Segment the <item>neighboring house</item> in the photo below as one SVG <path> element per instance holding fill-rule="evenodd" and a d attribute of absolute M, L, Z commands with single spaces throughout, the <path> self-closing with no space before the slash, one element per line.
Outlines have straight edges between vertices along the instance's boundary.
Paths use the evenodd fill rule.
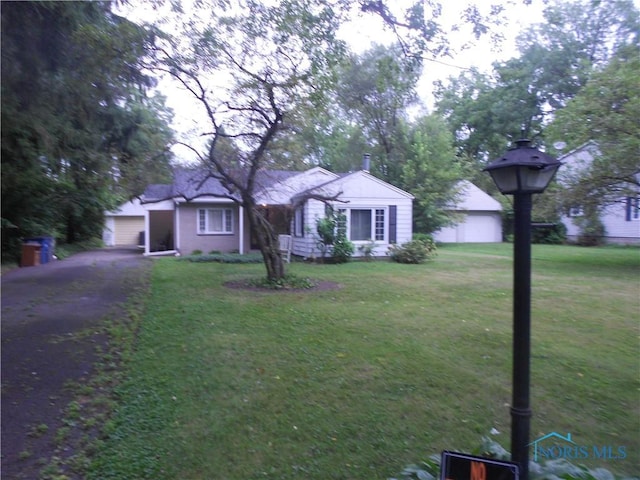
<path fill-rule="evenodd" d="M 277 233 L 293 235 L 292 254 L 306 258 L 321 255 L 317 245 L 316 220 L 325 216 L 325 204 L 318 197 L 339 195 L 338 200 L 331 202 L 334 209 L 342 211 L 346 217 L 347 236 L 356 246 L 354 257 L 361 254 L 357 247 L 375 240 L 376 246 L 374 255 L 386 255 L 389 244 L 409 242 L 412 237 L 412 195 L 377 178 L 363 170 L 345 174 L 334 174 L 318 166 L 304 172 L 282 171 L 260 171 L 256 178 L 255 196 Z M 234 195 L 217 180 L 206 176 L 202 170 L 176 169 L 172 185 L 150 185 L 141 197 L 141 205 L 144 210 L 145 251 L 146 255 L 178 253 L 189 254 L 197 249 L 205 253 L 212 251 L 245 253 L 257 247 L 249 230 L 246 212 L 234 199 Z"/>
<path fill-rule="evenodd" d="M 502 242 L 502 222 L 501 213 L 502 207 L 499 202 L 473 184 L 467 181 L 463 181 L 458 184 L 458 200 L 449 210 L 459 219 L 456 224 L 445 227 L 433 234 L 434 241 L 444 243 L 479 243 Z"/>
<path fill-rule="evenodd" d="M 614 202 L 602 207 L 600 211 L 600 220 L 604 227 L 605 231 L 603 240 L 607 243 L 628 244 L 640 244 L 640 191 L 636 195 L 621 197 Z M 558 173 L 558 180 L 560 184 L 566 185 L 570 179 L 580 174 L 588 169 L 595 158 L 600 155 L 597 143 L 592 140 L 558 158 L 563 164 Z M 581 235 L 580 221 L 583 217 L 583 210 L 579 204 L 569 208 L 561 218 L 567 229 L 567 241 L 578 241 Z"/>
<path fill-rule="evenodd" d="M 105 213 L 105 227 L 103 230 L 103 241 L 106 246 L 137 246 L 141 244 L 140 239 L 140 232 L 145 231 L 145 208 L 141 205 L 140 200 L 136 198 L 123 204 L 117 210 Z"/>

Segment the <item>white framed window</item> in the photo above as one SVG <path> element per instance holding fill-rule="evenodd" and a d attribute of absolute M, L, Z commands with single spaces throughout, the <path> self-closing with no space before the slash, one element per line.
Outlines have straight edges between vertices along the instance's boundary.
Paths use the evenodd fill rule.
<path fill-rule="evenodd" d="M 294 236 L 299 237 L 304 237 L 304 211 L 302 206 L 295 209 L 294 214 Z"/>
<path fill-rule="evenodd" d="M 375 241 L 385 241 L 386 213 L 385 208 L 355 208 L 344 210 L 345 215 L 347 215 L 348 235 L 349 240 L 354 242 L 374 240 Z"/>
<path fill-rule="evenodd" d="M 626 198 L 626 212 L 625 217 L 626 221 L 636 220 L 640 218 L 640 197 L 638 196 L 632 197 L 630 196 Z"/>
<path fill-rule="evenodd" d="M 581 217 L 585 214 L 584 213 L 583 210 L 581 206 L 573 206 L 569 208 L 568 216 L 572 218 Z"/>
<path fill-rule="evenodd" d="M 234 212 L 232 208 L 200 208 L 198 211 L 198 234 L 233 234 Z"/>

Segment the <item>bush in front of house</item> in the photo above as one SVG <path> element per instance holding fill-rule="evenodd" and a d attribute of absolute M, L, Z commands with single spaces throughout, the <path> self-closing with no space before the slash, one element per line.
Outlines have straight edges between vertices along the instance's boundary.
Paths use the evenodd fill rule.
<path fill-rule="evenodd" d="M 390 246 L 388 252 L 391 260 L 399 263 L 410 264 L 419 264 L 423 263 L 436 255 L 437 246 L 431 237 L 427 235 L 419 235 L 409 242 L 399 245 L 395 244 Z"/>
<path fill-rule="evenodd" d="M 251 254 L 223 253 L 216 254 L 194 254 L 183 257 L 179 260 L 194 262 L 195 263 L 205 263 L 210 262 L 221 263 L 242 264 L 259 263 L 263 262 L 262 254 L 249 253 Z"/>
<path fill-rule="evenodd" d="M 629 480 L 636 480 L 636 477 L 626 477 L 617 475 L 604 468 L 591 469 L 583 465 L 577 465 L 563 458 L 540 462 L 529 461 L 529 480 L 563 479 L 570 480 L 616 480 L 622 479 Z M 435 480 L 441 477 L 441 455 L 435 454 L 418 464 L 412 464 L 405 467 L 398 477 L 392 477 L 387 480 Z M 483 437 L 481 446 L 473 451 L 472 454 L 486 458 L 501 460 L 510 460 L 510 453 L 496 441 L 488 437 Z"/>

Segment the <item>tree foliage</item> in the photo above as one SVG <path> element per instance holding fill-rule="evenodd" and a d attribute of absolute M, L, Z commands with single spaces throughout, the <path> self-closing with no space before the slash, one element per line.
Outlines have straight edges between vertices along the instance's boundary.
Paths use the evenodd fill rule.
<path fill-rule="evenodd" d="M 556 112 L 580 91 L 597 68 L 607 63 L 615 51 L 623 45 L 637 43 L 640 30 L 637 10 L 630 0 L 579 0 L 571 2 L 558 2 L 548 5 L 544 12 L 544 22 L 534 25 L 520 35 L 518 41 L 520 55 L 502 63 L 494 63 L 491 76 L 476 71 L 466 72 L 446 83 L 440 82 L 436 89 L 437 111 L 448 119 L 460 150 L 477 159 L 481 165 L 497 156 L 523 133 L 533 139 L 543 138 L 544 130 Z"/>
<path fill-rule="evenodd" d="M 566 145 L 565 149 L 570 150 L 592 140 L 598 145 L 594 160 L 588 168 L 563 175 L 564 181 L 569 187 L 564 197 L 565 206 L 581 205 L 585 208 L 592 208 L 596 205 L 602 206 L 618 201 L 626 195 L 636 195 L 640 184 L 640 84 L 638 80 L 640 73 L 640 44 L 621 49 L 602 70 L 595 73 L 585 87 L 558 114 L 548 130 L 548 136 L 551 141 L 562 140 Z"/>
<path fill-rule="evenodd" d="M 147 31 L 111 13 L 109 2 L 6 2 L 2 8 L 2 184 L 3 224 L 18 227 L 3 231 L 3 253 L 13 253 L 20 236 L 53 235 L 67 242 L 82 240 L 99 235 L 103 224 L 103 212 L 128 194 L 139 193 L 140 184 L 163 175 L 169 159 L 161 154 L 170 138 L 167 113 L 160 99 L 149 102 L 143 93 L 153 84 L 151 78 L 143 74 L 141 62 L 152 38 Z"/>

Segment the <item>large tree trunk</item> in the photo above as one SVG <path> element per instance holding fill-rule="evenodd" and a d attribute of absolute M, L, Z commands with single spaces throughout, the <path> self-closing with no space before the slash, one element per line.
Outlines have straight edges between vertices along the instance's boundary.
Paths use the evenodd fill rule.
<path fill-rule="evenodd" d="M 254 233 L 263 258 L 267 273 L 267 279 L 271 282 L 280 281 L 286 274 L 283 260 L 279 250 L 278 240 L 271 225 L 256 205 L 251 204 L 247 209 L 248 213 L 250 227 Z"/>

